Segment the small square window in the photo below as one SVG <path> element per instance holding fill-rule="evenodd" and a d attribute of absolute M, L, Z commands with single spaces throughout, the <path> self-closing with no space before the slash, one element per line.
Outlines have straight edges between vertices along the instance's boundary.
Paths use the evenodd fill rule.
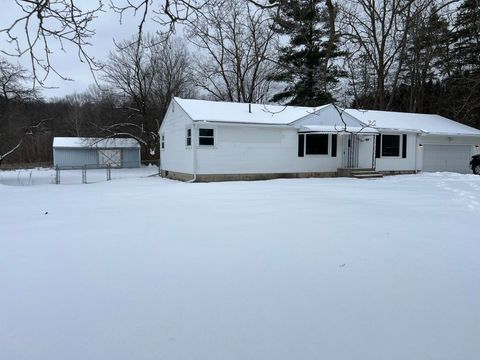
<path fill-rule="evenodd" d="M 382 148 L 382 157 L 396 157 L 400 156 L 400 135 L 382 135 L 381 150 Z"/>
<path fill-rule="evenodd" d="M 307 134 L 306 139 L 305 154 L 310 155 L 327 155 L 328 153 L 329 142 L 329 138 L 328 134 Z"/>
<path fill-rule="evenodd" d="M 199 128 L 199 145 L 208 146 L 213 146 L 215 145 L 214 136 L 214 129 L 203 128 Z"/>

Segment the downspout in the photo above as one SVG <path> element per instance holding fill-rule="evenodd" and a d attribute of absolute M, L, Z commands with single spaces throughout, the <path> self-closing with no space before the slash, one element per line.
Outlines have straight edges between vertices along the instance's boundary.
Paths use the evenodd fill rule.
<path fill-rule="evenodd" d="M 193 178 L 186 182 L 191 183 L 196 182 L 197 174 L 197 150 L 196 141 L 197 137 L 196 132 L 197 125 L 194 121 L 192 127 L 191 141 L 192 147 L 192 153 L 193 151 L 192 158 L 193 156 L 192 163 L 193 168 L 192 170 L 193 174 Z"/>

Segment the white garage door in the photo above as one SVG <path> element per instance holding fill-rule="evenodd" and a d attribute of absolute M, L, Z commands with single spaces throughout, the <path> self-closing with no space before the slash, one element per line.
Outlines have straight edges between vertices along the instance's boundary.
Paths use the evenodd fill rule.
<path fill-rule="evenodd" d="M 424 145 L 423 154 L 423 172 L 432 172 L 443 171 L 463 173 L 469 173 L 469 163 L 471 155 L 471 146 L 467 145 Z"/>

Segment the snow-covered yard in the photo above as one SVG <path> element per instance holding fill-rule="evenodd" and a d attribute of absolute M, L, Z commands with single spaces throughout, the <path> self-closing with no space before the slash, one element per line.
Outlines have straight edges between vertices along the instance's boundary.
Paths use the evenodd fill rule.
<path fill-rule="evenodd" d="M 26 186 L 48 184 L 56 184 L 56 173 L 54 169 L 50 168 L 37 168 L 35 169 L 23 169 L 7 171 L 0 171 L 0 185 Z M 139 168 L 111 168 L 110 173 L 112 180 L 118 179 L 135 178 L 158 175 L 158 166 L 143 166 Z M 82 184 L 82 170 L 60 170 L 60 184 Z M 86 176 L 87 183 L 94 183 L 107 181 L 107 169 L 87 169 Z"/>
<path fill-rule="evenodd" d="M 441 173 L 390 177 L 372 181 L 340 178 L 197 184 L 188 184 L 152 177 L 125 179 L 82 185 L 0 186 L 0 360 L 157 360 L 281 360 L 363 360 L 478 360 L 480 355 L 480 176 Z M 31 177 L 42 177 L 38 170 Z"/>

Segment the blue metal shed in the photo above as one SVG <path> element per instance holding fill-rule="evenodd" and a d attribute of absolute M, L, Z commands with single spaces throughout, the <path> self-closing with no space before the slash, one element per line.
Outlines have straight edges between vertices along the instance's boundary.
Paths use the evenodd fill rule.
<path fill-rule="evenodd" d="M 53 141 L 53 157 L 54 165 L 63 168 L 80 168 L 85 166 L 89 168 L 101 168 L 109 166 L 112 167 L 131 168 L 140 167 L 141 162 L 140 153 L 140 144 L 135 139 L 127 138 L 109 138 L 105 139 L 95 138 L 67 137 L 55 137 Z"/>

